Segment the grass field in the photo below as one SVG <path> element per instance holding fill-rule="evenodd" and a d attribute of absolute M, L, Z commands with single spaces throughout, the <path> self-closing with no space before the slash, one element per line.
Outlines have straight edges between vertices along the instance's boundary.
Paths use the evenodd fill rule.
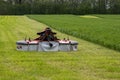
<path fill-rule="evenodd" d="M 76 40 L 79 42 L 78 51 L 74 52 L 24 52 L 16 51 L 16 40 L 20 40 L 25 38 L 25 36 L 29 37 L 29 35 L 32 39 L 36 37 L 36 32 L 38 32 L 42 30 L 47 26 L 43 24 L 30 19 L 25 16 L 0 16 L 0 80 L 120 80 L 120 52 L 115 51 L 83 40 L 70 36 L 69 35 L 70 39 Z M 68 37 L 68 35 L 59 32 L 55 30 L 54 31 L 58 33 L 57 34 L 59 38 Z"/>
<path fill-rule="evenodd" d="M 91 15 L 93 16 L 89 15 L 82 16 L 68 15 L 60 15 L 62 16 L 56 15 L 29 15 L 29 17 L 36 20 L 44 23 L 54 28 L 55 29 L 67 34 L 72 35 L 76 37 L 80 38 L 96 43 L 112 49 L 119 50 L 120 52 L 120 15 Z"/>

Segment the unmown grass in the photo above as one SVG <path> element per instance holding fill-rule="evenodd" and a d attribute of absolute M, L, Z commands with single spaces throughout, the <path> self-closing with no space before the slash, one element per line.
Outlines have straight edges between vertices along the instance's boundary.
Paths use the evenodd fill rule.
<path fill-rule="evenodd" d="M 90 16 L 90 15 L 83 16 L 67 15 L 30 15 L 27 17 L 29 17 L 36 20 L 46 24 L 53 28 L 69 35 L 75 36 L 75 37 L 89 41 L 99 44 L 112 49 L 119 50 L 120 52 L 120 15 L 94 15 Z M 98 18 L 95 18 L 96 17 Z"/>

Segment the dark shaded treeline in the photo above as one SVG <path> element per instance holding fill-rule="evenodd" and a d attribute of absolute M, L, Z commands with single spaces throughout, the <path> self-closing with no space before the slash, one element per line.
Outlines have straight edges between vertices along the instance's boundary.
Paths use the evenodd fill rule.
<path fill-rule="evenodd" d="M 120 12 L 120 0 L 0 0 L 0 14 L 119 14 Z"/>

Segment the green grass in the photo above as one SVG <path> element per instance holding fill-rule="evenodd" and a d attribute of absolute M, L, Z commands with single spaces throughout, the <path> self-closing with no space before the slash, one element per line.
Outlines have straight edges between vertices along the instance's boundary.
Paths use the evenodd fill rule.
<path fill-rule="evenodd" d="M 120 52 L 120 15 L 94 15 L 90 16 L 90 15 L 83 16 L 67 15 L 31 15 L 27 16 L 29 17 L 36 20 L 46 24 L 50 26 L 55 29 L 67 34 L 83 39 L 99 44 L 112 49 L 119 50 Z"/>
<path fill-rule="evenodd" d="M 24 39 L 25 36 L 29 37 L 29 35 L 32 39 L 36 37 L 36 32 L 38 32 L 42 30 L 47 26 L 43 24 L 30 19 L 25 16 L 0 16 L 0 80 L 120 80 L 120 52 L 117 52 L 89 42 L 70 36 L 69 35 L 70 39 L 76 40 L 79 42 L 78 51 L 74 52 L 26 52 L 16 51 L 16 41 L 19 40 Z M 68 37 L 68 35 L 59 32 L 55 30 L 53 31 L 57 32 L 57 36 L 60 38 Z"/>

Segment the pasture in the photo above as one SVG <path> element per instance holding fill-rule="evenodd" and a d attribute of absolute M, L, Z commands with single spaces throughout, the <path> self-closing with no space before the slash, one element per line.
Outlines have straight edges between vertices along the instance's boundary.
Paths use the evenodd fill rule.
<path fill-rule="evenodd" d="M 36 20 L 44 23 L 59 31 L 78 38 L 88 40 L 86 41 L 91 41 L 91 42 L 99 44 L 106 47 L 120 51 L 120 15 L 87 15 L 83 16 L 69 15 L 65 16 L 67 15 L 60 15 L 62 16 L 56 15 L 31 15 L 27 16 L 29 17 Z"/>
<path fill-rule="evenodd" d="M 49 15 L 43 16 L 44 15 L 39 16 L 29 16 L 35 19 L 41 21 L 39 22 L 32 20 L 25 16 L 0 16 L 0 80 L 120 80 L 120 52 L 115 51 L 96 44 L 80 39 L 81 38 L 90 40 L 89 39 L 89 38 L 93 40 L 95 39 L 99 40 L 99 37 L 97 37 L 98 34 L 102 34 L 100 36 L 100 40 L 103 40 L 103 34 L 101 29 L 103 29 L 99 27 L 100 24 L 103 28 L 105 27 L 101 25 L 109 22 L 106 22 L 102 19 L 97 18 L 98 22 L 95 22 L 96 18 L 94 19 L 89 18 L 85 19 L 78 16 L 76 17 L 72 15 L 68 15 L 60 16 L 54 15 L 50 16 Z M 26 35 L 28 39 L 30 36 L 32 40 L 33 39 L 37 37 L 36 32 L 38 32 L 42 30 L 47 27 L 47 25 L 51 26 L 57 34 L 58 38 L 70 37 L 70 39 L 76 40 L 79 42 L 78 51 L 74 52 L 26 52 L 16 51 L 16 41 L 19 40 L 24 39 Z M 116 38 L 111 34 L 113 33 L 109 31 L 109 28 L 105 28 L 106 30 L 108 29 L 108 31 L 113 38 L 111 38 L 109 35 L 107 41 L 108 39 L 112 39 L 118 40 L 119 38 L 114 39 Z M 91 26 L 94 24 L 99 24 L 97 30 L 98 28 L 98 33 L 96 33 L 96 26 Z M 118 19 L 114 18 L 116 19 L 115 26 L 119 27 Z M 107 18 L 104 20 L 108 21 L 107 20 L 111 21 L 112 24 L 113 20 Z M 90 24 L 84 23 L 84 19 L 85 20 Z M 90 31 L 90 33 L 89 30 L 95 30 L 95 32 Z M 118 32 L 113 30 L 115 34 Z M 80 25 L 78 24 L 83 25 L 83 27 L 79 26 Z M 82 35 L 78 38 L 75 38 L 79 36 L 80 35 Z M 111 26 L 110 29 L 114 29 Z M 76 28 L 78 25 L 79 27 L 80 28 Z M 111 25 L 109 24 L 111 23 L 107 24 L 105 25 Z M 115 30 L 120 30 L 115 28 Z M 96 34 L 95 36 L 91 34 Z M 114 43 L 113 40 L 112 41 L 111 43 Z M 90 23 L 93 21 L 93 24 Z M 106 37 L 107 37 L 107 33 L 105 32 L 106 33 Z M 116 41 L 115 44 L 118 43 Z M 94 27 L 91 29 L 89 28 Z M 119 36 L 119 31 L 118 34 Z M 68 34 L 63 34 L 66 33 Z M 85 34 L 80 34 L 83 33 Z M 69 34 L 71 35 L 66 35 Z"/>

